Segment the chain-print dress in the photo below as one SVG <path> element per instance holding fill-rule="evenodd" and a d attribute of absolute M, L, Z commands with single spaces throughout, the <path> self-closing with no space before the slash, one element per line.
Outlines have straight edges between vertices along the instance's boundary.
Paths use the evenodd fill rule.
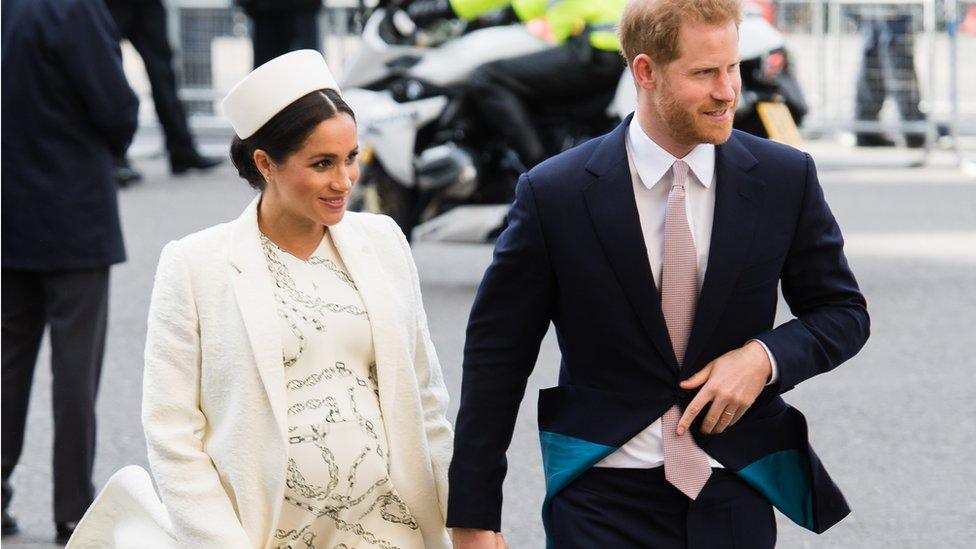
<path fill-rule="evenodd" d="M 387 441 L 379 403 L 374 350 L 369 319 L 354 280 L 349 276 L 328 232 L 307 262 L 288 254 L 262 235 L 262 246 L 275 286 L 274 292 L 281 322 L 284 367 L 288 402 L 288 460 L 284 501 L 275 534 L 274 548 L 310 549 L 423 548 L 423 539 L 417 523 L 395 489 L 389 475 Z"/>

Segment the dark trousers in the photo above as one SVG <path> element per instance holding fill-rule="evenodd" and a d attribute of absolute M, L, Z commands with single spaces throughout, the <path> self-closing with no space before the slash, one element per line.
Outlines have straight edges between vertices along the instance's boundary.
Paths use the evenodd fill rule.
<path fill-rule="evenodd" d="M 775 547 L 776 528 L 772 507 L 764 497 L 733 474 L 723 469 L 713 469 L 713 474 L 695 502 L 690 500 L 665 480 L 662 466 L 654 469 L 626 469 L 592 468 L 556 495 L 551 504 L 551 540 L 553 549 L 586 549 L 601 548 L 626 549 L 765 549 Z"/>
<path fill-rule="evenodd" d="M 919 108 L 919 89 L 914 63 L 914 42 L 911 25 L 913 19 L 908 15 L 883 18 L 870 18 L 863 21 L 865 35 L 861 67 L 858 80 L 855 114 L 856 120 L 877 121 L 885 99 L 889 94 L 894 99 L 902 119 L 906 121 L 916 121 L 925 119 Z"/>
<path fill-rule="evenodd" d="M 497 136 L 513 146 L 528 169 L 546 158 L 547 153 L 530 115 L 530 106 L 546 102 L 583 100 L 601 93 L 614 91 L 624 67 L 619 53 L 596 50 L 579 40 L 572 40 L 564 45 L 527 55 L 490 62 L 478 68 L 469 79 L 473 100 L 484 121 Z"/>
<path fill-rule="evenodd" d="M 107 322 L 109 271 L 107 267 L 93 270 L 37 271 L 2 270 L 2 408 L 2 507 L 7 510 L 12 494 L 10 477 L 21 455 L 33 374 L 45 326 L 50 328 L 54 440 L 53 463 L 54 493 L 54 520 L 58 522 L 78 521 L 94 498 L 94 487 L 91 480 L 95 449 L 95 404 L 102 363 Z"/>
<path fill-rule="evenodd" d="M 168 41 L 166 12 L 160 0 L 145 2 L 130 2 L 115 0 L 108 0 L 107 4 L 122 38 L 129 40 L 143 60 L 150 83 L 155 110 L 165 135 L 166 145 L 171 159 L 182 160 L 194 157 L 196 153 L 193 139 L 188 126 L 185 111 L 177 95 L 176 76 L 173 66 L 173 54 Z"/>
<path fill-rule="evenodd" d="M 301 49 L 320 50 L 318 22 L 318 9 L 304 10 L 282 10 L 249 12 L 253 25 L 252 41 L 254 56 L 254 68 L 285 53 Z"/>

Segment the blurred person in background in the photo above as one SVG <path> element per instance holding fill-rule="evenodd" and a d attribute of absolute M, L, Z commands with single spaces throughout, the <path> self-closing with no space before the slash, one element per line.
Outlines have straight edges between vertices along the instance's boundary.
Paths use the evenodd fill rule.
<path fill-rule="evenodd" d="M 2 100 L 2 496 L 4 536 L 17 532 L 17 523 L 8 511 L 13 492 L 9 479 L 22 453 L 32 379 L 44 328 L 50 328 L 54 441 L 54 519 L 59 540 L 66 539 L 93 499 L 94 491 L 91 479 L 95 453 L 95 401 L 101 371 L 107 323 L 110 266 L 125 260 L 113 173 L 113 157 L 124 153 L 137 128 L 138 100 L 126 81 L 114 23 L 101 0 L 7 0 L 3 1 Z"/>
<path fill-rule="evenodd" d="M 199 153 L 188 125 L 186 114 L 177 93 L 176 75 L 173 66 L 173 53 L 167 37 L 167 14 L 161 0 L 105 0 L 121 38 L 128 40 L 139 54 L 143 61 L 150 84 L 155 111 L 164 134 L 172 175 L 182 175 L 193 169 L 210 169 L 223 161 L 219 158 L 205 156 Z M 123 186 L 141 178 L 123 153 L 116 158 L 118 182 Z"/>
<path fill-rule="evenodd" d="M 257 67 L 274 58 L 294 50 L 307 49 L 320 50 L 321 46 L 319 34 L 318 15 L 322 5 L 322 0 L 234 0 L 252 20 L 253 67 Z"/>
<path fill-rule="evenodd" d="M 860 7 L 854 18 L 859 19 L 864 35 L 862 62 L 858 78 L 855 109 L 855 119 L 859 122 L 877 122 L 886 97 L 891 97 L 894 101 L 902 121 L 907 123 L 925 121 L 925 116 L 919 108 L 920 96 L 917 76 L 914 61 L 914 38 L 912 6 L 873 5 Z M 893 147 L 896 143 L 879 131 L 857 130 L 856 137 L 858 146 L 873 147 Z M 903 133 L 907 147 L 917 148 L 924 146 L 926 138 L 924 130 L 917 129 Z"/>
<path fill-rule="evenodd" d="M 415 0 L 407 5 L 407 12 L 420 25 L 432 19 L 453 14 L 467 20 L 474 19 L 488 12 L 510 6 L 531 32 L 554 45 L 550 49 L 522 56 L 490 62 L 477 69 L 470 77 L 472 97 L 486 124 L 512 145 L 524 166 L 529 169 L 546 158 L 547 152 L 530 115 L 531 105 L 552 101 L 581 100 L 603 93 L 613 93 L 625 66 L 619 54 L 620 44 L 615 30 L 626 0 Z"/>

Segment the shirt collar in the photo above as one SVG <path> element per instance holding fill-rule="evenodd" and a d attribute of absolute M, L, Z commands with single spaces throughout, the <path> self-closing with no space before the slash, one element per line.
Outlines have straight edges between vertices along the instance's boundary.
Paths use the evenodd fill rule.
<path fill-rule="evenodd" d="M 634 161 L 638 174 L 644 186 L 650 189 L 663 179 L 677 159 L 646 135 L 635 117 L 631 122 L 628 134 Z M 715 164 L 715 145 L 704 143 L 698 145 L 683 158 L 690 168 L 695 177 L 705 188 L 709 188 L 713 179 Z"/>

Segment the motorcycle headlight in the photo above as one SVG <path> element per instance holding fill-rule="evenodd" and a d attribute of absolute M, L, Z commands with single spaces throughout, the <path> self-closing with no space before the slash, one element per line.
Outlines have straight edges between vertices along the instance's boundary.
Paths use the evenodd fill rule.
<path fill-rule="evenodd" d="M 394 100 L 400 103 L 415 101 L 442 94 L 442 91 L 419 80 L 415 79 L 403 79 L 392 84 L 390 88 Z"/>

